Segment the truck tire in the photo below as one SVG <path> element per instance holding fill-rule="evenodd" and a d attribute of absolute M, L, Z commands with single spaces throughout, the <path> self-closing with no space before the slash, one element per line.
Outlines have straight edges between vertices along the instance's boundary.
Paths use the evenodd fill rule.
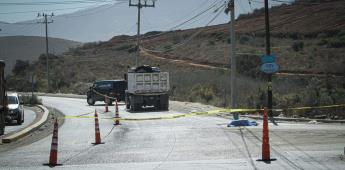
<path fill-rule="evenodd" d="M 166 105 L 161 105 L 161 110 L 168 111 L 169 109 L 169 103 L 164 104 Z"/>
<path fill-rule="evenodd" d="M 161 108 L 161 104 L 160 100 L 157 100 L 154 105 L 155 110 L 160 110 Z"/>
<path fill-rule="evenodd" d="M 23 110 L 23 114 L 21 123 L 24 123 L 24 112 Z"/>
<path fill-rule="evenodd" d="M 139 104 L 135 104 L 134 107 L 136 111 L 140 111 L 142 108 L 143 107 Z"/>
<path fill-rule="evenodd" d="M 113 102 L 112 100 L 108 99 L 108 103 L 107 101 L 108 106 L 111 106 Z M 105 101 L 104 101 L 105 103 L 107 102 Z"/>
<path fill-rule="evenodd" d="M 0 128 L 0 135 L 4 135 L 5 128 Z"/>
<path fill-rule="evenodd" d="M 87 103 L 92 106 L 95 104 L 95 100 L 91 97 L 92 98 L 87 98 Z"/>
<path fill-rule="evenodd" d="M 135 103 L 132 104 L 131 102 L 130 106 L 130 110 L 133 111 L 140 111 L 141 109 L 141 105 L 139 104 L 133 104 Z"/>
<path fill-rule="evenodd" d="M 163 95 L 162 97 L 161 95 L 160 108 L 160 109 L 165 111 L 168 110 L 169 110 L 169 97 L 167 95 Z"/>
<path fill-rule="evenodd" d="M 130 109 L 130 105 L 129 101 L 126 101 L 126 109 L 129 110 Z"/>
<path fill-rule="evenodd" d="M 17 120 L 17 125 L 21 125 L 22 123 L 22 115 L 20 115 L 22 114 L 18 115 L 17 119 L 16 122 Z"/>

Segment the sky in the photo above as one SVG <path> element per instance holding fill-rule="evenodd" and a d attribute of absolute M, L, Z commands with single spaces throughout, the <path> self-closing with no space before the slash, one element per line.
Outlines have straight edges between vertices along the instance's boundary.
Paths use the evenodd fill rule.
<path fill-rule="evenodd" d="M 71 13 L 81 10 L 93 8 L 103 5 L 107 5 L 117 3 L 116 1 L 130 1 L 128 0 L 0 0 L 0 21 L 12 23 L 23 21 L 30 20 L 37 18 L 37 14 L 42 12 L 49 13 L 53 12 L 55 15 L 59 15 Z M 249 0 L 235 0 L 235 4 L 237 4 L 237 9 L 242 13 L 247 13 L 251 11 L 251 7 L 249 5 Z M 259 3 L 259 2 L 264 0 L 251 0 L 252 8 L 256 8 L 264 5 Z M 172 0 L 156 0 L 157 6 L 158 8 L 161 1 L 174 1 Z M 204 3 L 208 1 L 216 1 L 214 0 L 200 0 L 200 4 Z M 188 0 L 185 0 L 186 5 L 188 6 Z M 272 2 L 270 3 L 274 4 L 277 2 Z M 226 1 L 224 0 L 217 0 L 220 1 Z M 195 3 L 192 0 L 191 3 Z M 132 0 L 137 1 L 139 0 Z"/>
<path fill-rule="evenodd" d="M 51 14 L 52 11 L 56 15 L 71 13 L 81 10 L 93 8 L 98 6 L 112 4 L 117 2 L 114 0 L 0 0 L 0 21 L 12 23 L 23 21 L 36 19 L 38 13 L 47 13 Z"/>
<path fill-rule="evenodd" d="M 37 24 L 37 21 L 42 21 L 42 18 L 38 18 L 37 14 L 43 12 L 49 14 L 54 13 L 54 17 L 50 19 L 55 21 L 49 25 L 49 34 L 53 37 L 68 39 L 84 42 L 102 40 L 107 40 L 113 36 L 123 34 L 132 35 L 136 34 L 137 9 L 128 5 L 128 0 L 0 0 L 0 21 L 10 23 L 17 23 L 15 24 L 0 24 L 0 36 L 26 35 L 39 36 L 44 36 L 43 24 Z M 222 24 L 229 22 L 230 17 L 223 12 L 225 0 L 156 0 L 156 8 L 143 8 L 141 16 L 142 17 L 141 26 L 142 33 L 153 31 L 167 31 L 181 29 L 185 29 L 210 25 Z M 263 7 L 263 0 L 235 0 L 235 11 L 236 15 L 251 13 L 254 9 Z M 276 1 L 292 1 L 290 0 L 269 0 L 270 5 L 277 5 L 282 4 Z M 131 0 L 135 3 L 139 0 Z M 147 0 L 149 3 L 153 0 Z M 210 9 L 203 13 L 206 9 Z M 184 23 L 186 21 L 190 22 Z"/>

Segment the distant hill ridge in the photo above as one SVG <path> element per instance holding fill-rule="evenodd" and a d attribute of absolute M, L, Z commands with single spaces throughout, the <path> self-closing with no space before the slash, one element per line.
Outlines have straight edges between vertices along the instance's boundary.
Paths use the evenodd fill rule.
<path fill-rule="evenodd" d="M 9 74 L 15 64 L 16 60 L 24 60 L 32 61 L 37 60 L 39 56 L 45 52 L 45 37 L 29 36 L 8 36 L 6 37 L 0 37 L 0 59 L 4 60 L 6 64 L 5 71 L 6 74 Z M 50 53 L 58 55 L 63 53 L 67 51 L 71 48 L 81 45 L 81 43 L 73 41 L 56 38 L 49 38 L 48 41 L 49 41 Z"/>

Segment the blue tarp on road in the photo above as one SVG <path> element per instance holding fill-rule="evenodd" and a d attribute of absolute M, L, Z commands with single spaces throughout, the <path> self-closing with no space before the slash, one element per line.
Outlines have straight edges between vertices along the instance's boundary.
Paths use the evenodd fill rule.
<path fill-rule="evenodd" d="M 232 120 L 228 125 L 228 127 L 232 127 L 243 126 L 256 126 L 259 124 L 255 121 L 243 120 Z"/>

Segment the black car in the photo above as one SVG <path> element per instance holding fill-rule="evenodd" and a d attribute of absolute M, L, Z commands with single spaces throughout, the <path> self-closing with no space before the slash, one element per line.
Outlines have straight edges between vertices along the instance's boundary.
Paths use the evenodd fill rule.
<path fill-rule="evenodd" d="M 124 80 L 101 80 L 94 82 L 94 83 L 92 87 L 91 86 L 87 94 L 87 103 L 90 105 L 94 105 L 96 101 L 102 101 L 106 102 L 105 100 L 105 96 L 107 96 L 111 97 L 108 101 L 109 105 L 113 103 L 115 100 L 114 98 L 118 99 L 118 101 L 124 101 L 125 99 L 125 91 L 127 88 L 127 82 Z"/>

